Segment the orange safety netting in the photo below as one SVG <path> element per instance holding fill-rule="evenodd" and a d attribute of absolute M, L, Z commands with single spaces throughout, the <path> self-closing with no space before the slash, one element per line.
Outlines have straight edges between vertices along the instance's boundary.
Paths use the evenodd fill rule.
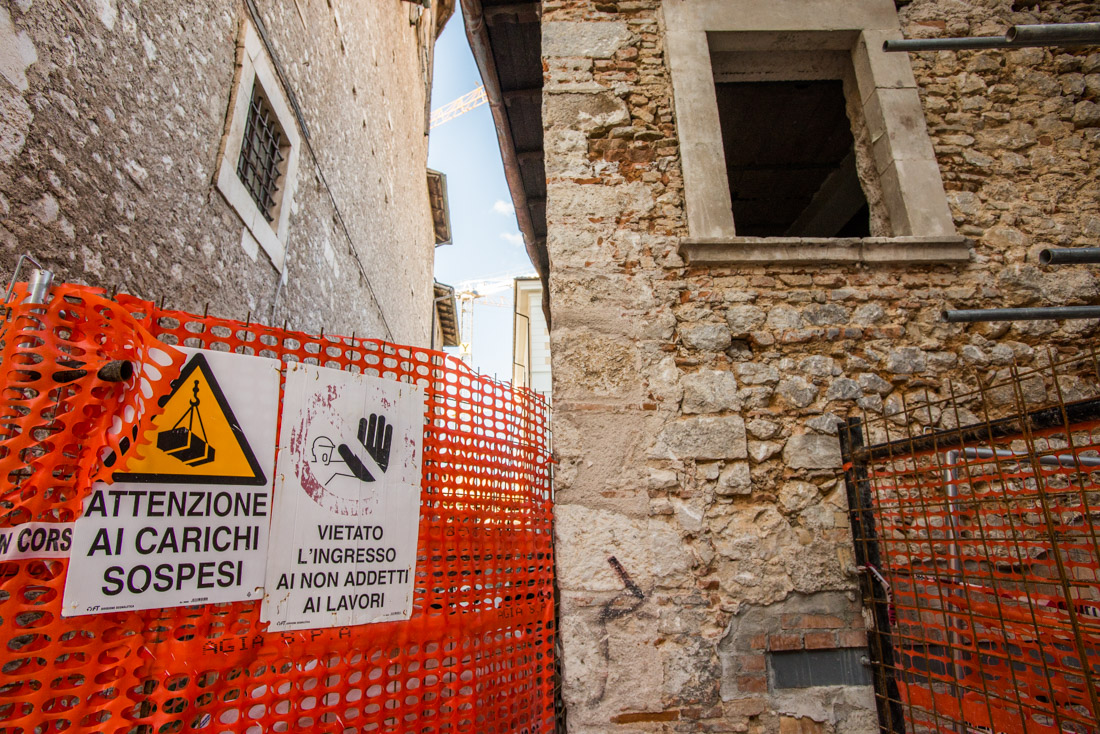
<path fill-rule="evenodd" d="M 1090 420 L 1036 432 L 1026 440 L 1015 434 L 997 442 L 909 453 L 902 443 L 890 458 L 867 465 L 868 485 L 881 564 L 876 570 L 889 589 L 893 669 L 907 732 L 960 731 L 1011 733 L 1100 732 L 1097 692 L 1100 687 L 1100 479 L 1100 422 Z"/>
<path fill-rule="evenodd" d="M 412 618 L 407 621 L 271 634 L 259 620 L 259 601 L 65 618 L 60 614 L 67 559 L 0 562 L 0 639 L 6 647 L 0 672 L 0 734 L 61 731 L 142 732 L 394 731 L 399 732 L 536 732 L 553 730 L 553 607 L 548 408 L 539 396 L 476 374 L 443 353 L 371 340 L 321 336 L 162 309 L 127 295 L 109 301 L 101 290 L 65 285 L 55 287 L 48 305 L 10 304 L 0 325 L 0 465 L 8 479 L 0 493 L 0 528 L 36 521 L 68 522 L 78 516 L 93 479 L 108 475 L 113 450 L 132 457 L 128 438 L 144 434 L 154 406 L 183 361 L 171 344 L 304 362 L 419 384 L 428 396 L 417 564 Z M 105 383 L 94 377 L 99 365 L 121 358 L 137 364 L 136 376 L 127 383 Z M 78 368 L 88 374 L 70 380 Z"/>

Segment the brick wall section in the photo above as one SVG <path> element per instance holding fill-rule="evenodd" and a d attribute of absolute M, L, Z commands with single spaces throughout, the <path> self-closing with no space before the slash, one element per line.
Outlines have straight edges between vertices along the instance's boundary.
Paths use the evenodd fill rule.
<path fill-rule="evenodd" d="M 215 0 L 199 3 L 151 0 L 137 4 L 124 0 L 23 0 L 0 7 L 0 45 L 18 52 L 4 58 L 0 90 L 0 269 L 9 274 L 18 254 L 29 251 L 65 280 L 121 289 L 183 309 L 235 318 L 288 323 L 293 328 L 385 338 L 383 315 L 395 340 L 427 344 L 430 336 L 433 240 L 425 176 L 426 167 L 424 45 L 431 37 L 427 14 L 419 25 L 411 24 L 412 4 L 363 0 L 337 3 L 256 1 L 301 108 L 321 162 L 320 171 L 303 149 L 289 230 L 288 281 L 272 313 L 279 275 L 261 249 L 254 261 L 241 246 L 242 223 L 215 187 L 215 168 L 233 82 L 240 19 L 248 14 L 243 0 Z M 352 237 L 346 238 L 321 177 L 322 171 Z M 353 250 L 363 262 L 376 299 L 358 270 Z"/>
<path fill-rule="evenodd" d="M 957 229 L 972 240 L 972 260 L 964 266 L 755 267 L 691 268 L 677 256 L 678 237 L 686 236 L 682 179 L 658 0 L 545 0 L 543 4 L 544 106 L 556 417 L 558 550 L 565 699 L 573 732 L 874 732 L 877 728 L 870 690 L 858 686 L 779 691 L 769 684 L 764 655 L 769 650 L 864 646 L 835 428 L 836 419 L 862 409 L 872 413 L 947 393 L 948 380 L 971 385 L 974 375 L 1005 374 L 1013 362 L 1029 366 L 1096 333 L 1089 322 L 961 326 L 940 322 L 942 308 L 1088 304 L 1099 294 L 1096 277 L 1086 266 L 1042 270 L 1034 257 L 1045 246 L 1100 245 L 1100 200 L 1096 174 L 1100 130 L 1100 53 L 1040 50 L 915 54 L 913 63 Z M 1014 23 L 1099 20 L 1091 2 L 1043 4 L 1041 12 L 1004 2 L 917 0 L 899 11 L 906 36 L 993 34 Z M 931 412 L 926 427 L 948 427 L 977 417 Z M 631 595 L 610 563 L 613 555 L 645 597 Z M 1028 400 L 1046 399 L 1037 385 Z"/>

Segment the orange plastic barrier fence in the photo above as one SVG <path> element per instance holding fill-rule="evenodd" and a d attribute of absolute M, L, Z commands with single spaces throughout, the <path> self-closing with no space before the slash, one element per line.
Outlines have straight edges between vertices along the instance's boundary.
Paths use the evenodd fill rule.
<path fill-rule="evenodd" d="M 938 450 L 911 452 L 902 440 L 891 448 L 891 456 L 866 464 L 868 510 L 874 519 L 874 539 L 879 556 L 876 578 L 890 589 L 888 635 L 894 661 L 887 672 L 897 684 L 895 705 L 904 722 L 883 722 L 890 732 L 995 732 L 999 734 L 1100 733 L 1100 550 L 1097 508 L 1100 504 L 1100 421 L 1083 420 L 1025 435 L 1006 435 L 994 443 L 940 446 Z M 1091 416 L 1100 415 L 1100 400 L 1074 405 Z M 1066 413 L 1047 411 L 1060 420 Z"/>
<path fill-rule="evenodd" d="M 8 479 L 0 488 L 0 529 L 32 521 L 70 522 L 78 516 L 93 479 L 108 477 L 111 450 L 128 451 L 130 437 L 142 435 L 156 403 L 149 396 L 166 392 L 174 370 L 149 362 L 150 349 L 162 349 L 178 370 L 182 354 L 163 345 L 183 345 L 309 363 L 419 384 L 428 396 L 415 593 L 410 621 L 272 634 L 259 620 L 259 601 L 65 618 L 59 614 L 68 559 L 0 562 L 0 734 L 73 731 L 114 733 L 227 732 L 545 732 L 553 730 L 554 613 L 548 409 L 540 396 L 476 374 L 443 353 L 371 340 L 313 335 L 157 308 L 153 303 L 122 295 L 110 301 L 101 290 L 60 284 L 46 306 L 12 301 L 0 322 L 0 468 Z M 93 377 L 103 362 L 127 359 L 144 367 L 127 383 L 102 383 Z M 79 369 L 89 376 L 59 384 L 57 373 Z"/>

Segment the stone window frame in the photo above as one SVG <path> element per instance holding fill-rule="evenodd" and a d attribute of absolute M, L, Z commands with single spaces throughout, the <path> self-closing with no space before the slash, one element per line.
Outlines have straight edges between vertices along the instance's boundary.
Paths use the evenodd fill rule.
<path fill-rule="evenodd" d="M 766 0 L 668 0 L 662 3 L 667 58 L 670 69 L 684 183 L 688 236 L 681 240 L 680 253 L 692 264 L 920 263 L 964 262 L 970 258 L 966 240 L 956 233 L 935 156 L 925 125 L 923 109 L 907 54 L 883 52 L 882 41 L 902 37 L 893 0 Z M 849 52 L 861 109 L 871 138 L 880 191 L 894 235 L 889 237 L 843 238 L 737 237 L 733 217 L 711 57 L 713 44 L 735 45 L 738 39 L 752 39 L 754 49 L 773 48 L 780 52 L 816 50 Z"/>
<path fill-rule="evenodd" d="M 301 140 L 297 125 L 289 103 L 257 31 L 249 19 L 242 19 L 237 54 L 237 67 L 225 130 L 218 154 L 216 187 L 245 224 L 240 244 L 253 260 L 257 259 L 258 247 L 263 249 L 279 273 L 284 270 L 289 220 L 297 178 Z M 283 173 L 270 223 L 253 199 L 244 183 L 238 178 L 237 169 L 254 85 L 259 85 L 289 144 L 289 150 L 285 156 Z"/>

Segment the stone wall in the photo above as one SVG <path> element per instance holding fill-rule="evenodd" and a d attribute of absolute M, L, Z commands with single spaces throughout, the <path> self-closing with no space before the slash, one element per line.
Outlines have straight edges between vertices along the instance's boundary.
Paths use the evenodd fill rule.
<path fill-rule="evenodd" d="M 30 252 L 64 280 L 123 290 L 179 308 L 237 318 L 277 323 L 311 331 L 325 330 L 427 344 L 430 336 L 434 241 L 426 185 L 426 99 L 435 29 L 432 15 L 407 2 L 293 0 L 256 2 L 269 38 L 302 111 L 316 158 L 303 148 L 289 227 L 286 284 L 263 250 L 242 247 L 242 222 L 215 187 L 217 155 L 226 124 L 241 24 L 248 11 L 244 0 L 214 0 L 197 3 L 165 0 L 13 0 L 0 6 L 0 270 L 9 274 L 19 253 Z"/>
<path fill-rule="evenodd" d="M 1100 52 L 1037 49 L 914 54 L 912 62 L 958 233 L 970 237 L 971 261 L 960 265 L 908 265 L 688 267 L 678 254 L 679 238 L 686 236 L 683 183 L 659 0 L 543 0 L 544 102 L 557 473 L 557 542 L 565 703 L 572 732 L 877 732 L 871 689 L 863 685 L 777 690 L 767 674 L 767 653 L 796 649 L 859 648 L 865 644 L 836 438 L 836 419 L 861 411 L 874 415 L 912 401 L 945 397 L 949 387 L 1039 362 L 1096 334 L 1091 322 L 952 325 L 941 321 L 942 309 L 1093 303 L 1099 294 L 1095 273 L 1083 265 L 1043 270 L 1035 257 L 1042 247 L 1100 245 Z M 993 35 L 1014 23 L 1100 21 L 1094 3 L 917 0 L 898 9 L 905 36 Z M 977 418 L 945 412 L 927 413 L 929 428 Z"/>

